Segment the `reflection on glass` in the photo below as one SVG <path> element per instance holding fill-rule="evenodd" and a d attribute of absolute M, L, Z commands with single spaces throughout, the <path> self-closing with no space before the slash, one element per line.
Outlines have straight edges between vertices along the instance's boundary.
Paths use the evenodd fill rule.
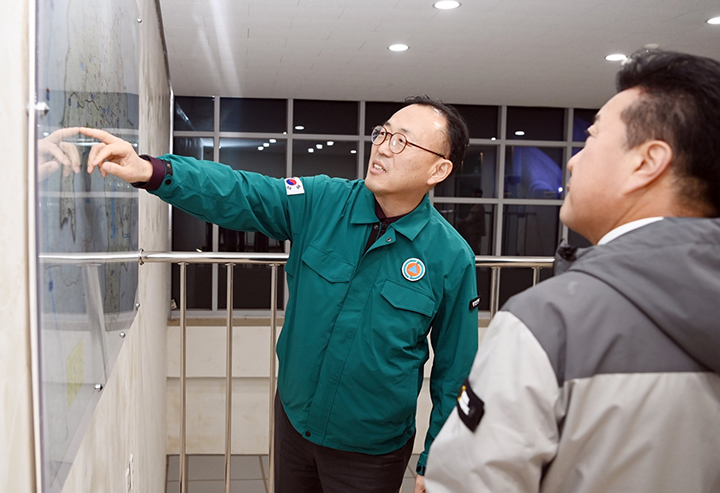
<path fill-rule="evenodd" d="M 280 178 L 286 176 L 286 152 L 287 144 L 286 140 L 266 139 L 232 139 L 224 138 L 220 140 L 219 161 L 237 170 L 250 171 L 273 177 Z"/>
<path fill-rule="evenodd" d="M 435 207 L 441 214 L 465 239 L 474 251 L 476 255 L 491 255 L 493 246 L 494 218 L 495 206 L 491 204 L 476 203 L 474 204 L 464 204 L 434 203 Z"/>
<path fill-rule="evenodd" d="M 562 148 L 519 147 L 521 146 L 507 147 L 506 154 L 504 197 L 509 198 L 548 199 L 560 199 L 562 192 Z"/>
<path fill-rule="evenodd" d="M 521 256 L 553 256 L 558 243 L 559 231 L 559 206 L 506 205 L 503 217 L 503 232 L 502 255 Z"/>
<path fill-rule="evenodd" d="M 357 179 L 357 156 L 358 142 L 347 142 L 316 140 L 294 140 L 293 145 L 293 176 L 311 176 L 320 174 L 349 179 Z"/>
<path fill-rule="evenodd" d="M 564 140 L 564 132 L 565 110 L 560 108 L 516 107 L 508 107 L 507 112 L 507 138 L 517 140 L 543 140 L 560 141 Z"/>
<path fill-rule="evenodd" d="M 129 0 L 54 2 L 42 0 L 37 3 L 37 93 L 32 96 L 48 110 L 36 114 L 36 211 L 35 248 L 39 255 L 37 278 L 38 339 L 40 376 L 40 435 L 43 484 L 37 487 L 38 491 L 59 492 L 66 478 L 99 395 L 94 385 L 105 385 L 123 340 L 120 333 L 129 329 L 134 319 L 138 274 L 138 261 L 82 263 L 60 263 L 54 257 L 57 253 L 73 254 L 80 258 L 93 254 L 138 251 L 138 192 L 129 185 L 114 177 L 103 178 L 99 172 L 86 174 L 87 157 L 95 141 L 77 133 L 73 127 L 90 127 L 109 130 L 137 147 L 139 120 L 138 4 Z"/>
<path fill-rule="evenodd" d="M 354 135 L 358 134 L 358 116 L 359 106 L 358 102 L 340 101 L 294 100 L 293 111 L 293 123 L 296 133 L 315 134 Z"/>
<path fill-rule="evenodd" d="M 449 197 L 478 197 L 491 198 L 496 197 L 496 182 L 497 154 L 498 148 L 494 146 L 486 146 L 471 145 L 467 149 L 464 161 L 447 179 L 435 187 L 435 195 Z"/>
<path fill-rule="evenodd" d="M 192 157 L 199 160 L 212 160 L 213 156 L 213 139 L 209 137 L 205 138 L 175 137 L 173 140 L 173 153 L 176 155 Z"/>
<path fill-rule="evenodd" d="M 174 130 L 179 131 L 213 131 L 214 123 L 214 97 L 188 97 L 176 96 L 174 100 L 175 101 L 174 114 Z"/>
<path fill-rule="evenodd" d="M 287 130 L 287 101 L 283 99 L 262 99 L 240 98 L 220 98 L 220 131 L 281 133 Z"/>
<path fill-rule="evenodd" d="M 574 109 L 573 128 L 573 141 L 578 142 L 585 141 L 587 136 L 586 131 L 593 123 L 596 114 L 598 110 L 588 109 Z"/>
<path fill-rule="evenodd" d="M 452 105 L 457 109 L 467 124 L 470 138 L 477 138 L 490 139 L 498 137 L 499 108 L 496 106 L 470 105 Z"/>

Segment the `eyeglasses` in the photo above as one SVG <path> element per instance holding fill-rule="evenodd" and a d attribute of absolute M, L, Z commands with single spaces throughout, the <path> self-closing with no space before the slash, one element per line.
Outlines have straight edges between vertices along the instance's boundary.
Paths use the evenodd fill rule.
<path fill-rule="evenodd" d="M 444 155 L 428 149 L 407 140 L 406 136 L 400 133 L 390 133 L 382 126 L 377 126 L 373 128 L 371 135 L 371 141 L 373 145 L 379 146 L 383 144 L 388 137 L 390 138 L 389 144 L 389 148 L 392 153 L 397 154 L 401 153 L 405 148 L 408 145 L 418 148 L 431 153 L 444 159 L 448 159 Z"/>

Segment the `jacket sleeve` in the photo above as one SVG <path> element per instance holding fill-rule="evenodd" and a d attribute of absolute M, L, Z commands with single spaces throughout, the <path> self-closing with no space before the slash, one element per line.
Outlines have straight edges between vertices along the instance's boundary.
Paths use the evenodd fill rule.
<path fill-rule="evenodd" d="M 528 493 L 539 491 L 543 467 L 549 463 L 556 454 L 559 437 L 558 423 L 561 418 L 560 391 L 555 374 L 547 354 L 526 326 L 511 313 L 501 311 L 495 315 L 481 343 L 466 385 L 483 402 L 484 413 L 474 431 L 460 416 L 458 406 L 453 410 L 430 450 L 426 478 L 426 490 L 431 493 L 470 493 L 508 491 Z"/>
<path fill-rule="evenodd" d="M 448 283 L 443 295 L 443 299 L 433 323 L 430 338 L 434 353 L 430 381 L 430 392 L 432 407 L 428 432 L 425 439 L 424 450 L 418 461 L 418 471 L 422 473 L 426 464 L 428 450 L 454 406 L 458 392 L 471 367 L 478 345 L 478 312 L 475 307 L 471 308 L 470 303 L 476 296 L 477 290 L 474 254 L 468 254 L 467 259 L 458 258 L 456 264 L 460 268 L 448 277 Z"/>
<path fill-rule="evenodd" d="M 283 179 L 273 178 L 256 173 L 234 170 L 229 166 L 209 161 L 201 161 L 187 156 L 165 155 L 160 158 L 169 161 L 172 165 L 172 175 L 166 175 L 158 189 L 151 192 L 172 205 L 203 220 L 213 223 L 225 228 L 242 231 L 259 231 L 276 240 L 292 239 L 291 216 L 289 209 L 289 200 Z M 304 202 L 305 196 L 296 195 L 292 199 Z"/>

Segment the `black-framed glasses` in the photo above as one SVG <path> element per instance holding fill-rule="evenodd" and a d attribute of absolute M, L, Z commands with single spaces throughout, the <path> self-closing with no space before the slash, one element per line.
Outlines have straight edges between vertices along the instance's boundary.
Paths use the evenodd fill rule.
<path fill-rule="evenodd" d="M 389 143 L 389 148 L 392 153 L 397 154 L 401 153 L 405 148 L 408 145 L 418 148 L 431 153 L 444 159 L 448 159 L 443 155 L 414 143 L 408 141 L 405 135 L 401 133 L 389 133 L 384 127 L 379 125 L 373 128 L 371 135 L 371 141 L 373 145 L 379 146 L 383 144 L 388 137 L 390 138 Z"/>

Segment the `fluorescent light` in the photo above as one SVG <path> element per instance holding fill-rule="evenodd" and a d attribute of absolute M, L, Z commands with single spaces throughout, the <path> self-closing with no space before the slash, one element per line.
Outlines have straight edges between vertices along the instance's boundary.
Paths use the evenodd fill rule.
<path fill-rule="evenodd" d="M 715 17 L 708 20 L 707 21 L 708 24 L 716 25 L 720 25 L 720 16 L 716 17 Z"/>
<path fill-rule="evenodd" d="M 519 131 L 515 131 L 515 135 L 518 136 L 524 136 L 525 134 L 525 132 L 521 130 L 517 130 Z"/>
<path fill-rule="evenodd" d="M 404 44 L 393 44 L 388 47 L 389 50 L 396 52 L 400 52 L 408 50 L 408 46 Z"/>
<path fill-rule="evenodd" d="M 334 141 L 327 141 L 327 146 L 332 146 L 334 145 Z"/>
<path fill-rule="evenodd" d="M 304 130 L 304 126 L 300 125 L 298 125 L 294 127 L 296 131 L 297 130 L 300 131 Z"/>
<path fill-rule="evenodd" d="M 623 54 L 611 54 L 607 56 L 606 55 L 606 60 L 611 61 L 622 61 L 626 59 L 627 57 Z"/>
<path fill-rule="evenodd" d="M 323 145 L 321 144 L 316 144 L 316 148 L 318 149 L 322 149 L 323 147 Z"/>
<path fill-rule="evenodd" d="M 458 1 L 450 0 L 440 0 L 442 1 L 437 1 L 434 5 L 435 8 L 442 10 L 448 10 L 457 8 L 461 5 Z"/>

